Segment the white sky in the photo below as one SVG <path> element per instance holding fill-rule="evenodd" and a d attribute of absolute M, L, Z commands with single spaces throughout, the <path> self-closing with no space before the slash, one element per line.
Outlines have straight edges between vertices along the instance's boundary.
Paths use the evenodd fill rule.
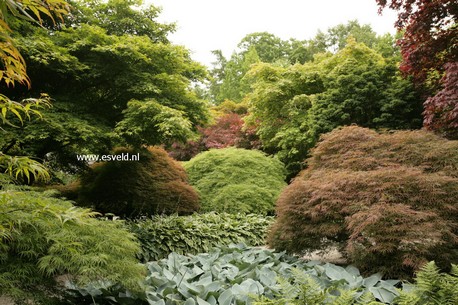
<path fill-rule="evenodd" d="M 177 32 L 168 37 L 173 43 L 185 46 L 192 51 L 193 59 L 209 66 L 215 59 L 210 51 L 220 49 L 226 57 L 230 56 L 242 38 L 248 33 L 267 31 L 283 39 L 295 38 L 301 40 L 313 38 L 318 30 L 326 31 L 330 27 L 356 19 L 362 24 L 370 24 L 378 34 L 395 33 L 394 24 L 396 17 L 396 12 L 389 10 L 385 10 L 382 16 L 378 15 L 378 8 L 374 0 L 251 0 L 147 0 L 147 2 L 163 8 L 162 12 L 159 18 L 160 22 L 177 22 Z"/>

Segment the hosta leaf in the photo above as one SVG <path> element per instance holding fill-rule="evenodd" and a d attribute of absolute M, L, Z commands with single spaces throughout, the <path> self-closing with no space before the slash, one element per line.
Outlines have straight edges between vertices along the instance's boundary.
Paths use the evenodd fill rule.
<path fill-rule="evenodd" d="M 369 290 L 374 296 L 377 299 L 382 302 L 387 303 L 391 303 L 396 296 L 393 292 L 386 289 L 382 287 L 370 287 Z"/>
<path fill-rule="evenodd" d="M 211 305 L 211 304 L 204 300 L 199 297 L 196 297 L 197 301 L 197 304 L 200 305 Z"/>
<path fill-rule="evenodd" d="M 233 294 L 232 289 L 229 288 L 219 295 L 218 300 L 219 305 L 230 305 L 233 299 Z"/>
<path fill-rule="evenodd" d="M 196 305 L 196 303 L 194 299 L 192 298 L 188 298 L 184 304 L 182 305 Z"/>
<path fill-rule="evenodd" d="M 374 274 L 369 277 L 364 279 L 363 282 L 363 286 L 368 288 L 371 287 L 375 286 L 382 278 L 381 274 L 377 274 L 379 273 L 375 274 Z"/>

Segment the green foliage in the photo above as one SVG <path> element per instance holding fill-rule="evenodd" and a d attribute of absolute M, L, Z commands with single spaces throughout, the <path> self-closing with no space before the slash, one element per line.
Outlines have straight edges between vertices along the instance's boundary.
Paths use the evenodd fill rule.
<path fill-rule="evenodd" d="M 295 253 L 309 250 L 324 249 L 334 242 L 338 242 L 349 261 L 366 273 L 381 272 L 390 277 L 409 277 L 427 261 L 434 260 L 445 270 L 458 259 L 457 240 L 458 231 L 455 225 L 458 214 L 457 200 L 458 196 L 458 142 L 447 140 L 425 131 L 401 131 L 384 134 L 360 127 L 352 126 L 336 130 L 324 136 L 308 160 L 308 167 L 281 194 L 277 203 L 277 220 L 269 237 L 269 244 L 278 249 L 286 249 Z"/>
<path fill-rule="evenodd" d="M 184 256 L 172 253 L 165 259 L 155 262 L 147 263 L 149 273 L 146 278 L 145 288 L 146 296 L 134 296 L 138 298 L 137 305 L 146 300 L 149 304 L 166 305 L 181 304 L 214 305 L 240 305 L 253 304 L 253 299 L 262 300 L 263 304 L 371 304 L 382 304 L 375 302 L 376 298 L 385 303 L 389 303 L 399 294 L 394 286 L 399 281 L 383 281 L 377 274 L 367 278 L 363 278 L 357 269 L 350 266 L 345 268 L 330 264 L 317 264 L 317 262 L 306 262 L 293 257 L 263 249 L 249 248 L 243 245 L 233 245 L 214 249 L 208 253 Z M 94 294 L 94 300 L 104 305 L 109 294 L 105 292 L 110 288 L 105 286 L 102 291 L 91 289 L 80 289 L 82 294 Z M 324 296 L 327 303 L 283 303 L 291 297 L 300 297 L 302 293 L 309 300 L 320 300 Z M 120 297 L 125 295 L 118 289 L 112 297 L 116 302 L 107 304 L 133 304 Z M 305 287 L 314 289 L 305 291 Z"/>
<path fill-rule="evenodd" d="M 142 1 L 73 1 L 74 11 L 67 19 L 69 25 L 53 29 L 52 36 L 46 30 L 21 23 L 17 25 L 17 42 L 28 65 L 28 73 L 35 86 L 26 94 L 32 95 L 47 91 L 53 98 L 53 108 L 43 113 L 46 120 L 33 122 L 23 130 L 13 130 L 8 127 L 9 137 L 4 141 L 0 140 L 0 147 L 9 147 L 20 155 L 27 154 L 42 159 L 53 159 L 57 168 L 74 171 L 85 166 L 76 160 L 75 153 L 98 154 L 106 153 L 115 146 L 128 144 L 135 145 L 148 143 L 153 144 L 175 138 L 182 140 L 190 135 L 190 130 L 195 131 L 197 125 L 206 123 L 208 114 L 207 105 L 190 89 L 191 83 L 205 80 L 207 74 L 203 66 L 191 60 L 189 52 L 184 47 L 173 45 L 167 41 L 167 35 L 174 27 L 157 22 L 158 8 L 141 6 Z M 18 100 L 25 96 L 21 88 L 6 88 L 8 95 Z"/>
<path fill-rule="evenodd" d="M 23 182 L 30 183 L 32 178 L 39 181 L 46 181 L 50 179 L 50 176 L 46 168 L 40 163 L 27 157 L 5 155 L 0 148 L 0 185 L 15 182 Z M 19 103 L 11 100 L 7 97 L 1 94 L 0 95 L 0 115 L 3 125 L 8 125 L 17 128 L 19 127 L 14 124 L 14 121 L 19 121 L 21 125 L 24 123 L 24 118 L 29 120 L 34 116 L 42 117 L 41 111 L 42 109 L 50 106 L 49 97 L 43 93 L 39 99 L 26 99 Z M 4 136 L 6 132 L 1 128 L 2 136 Z M 13 119 L 8 117 L 12 115 Z"/>
<path fill-rule="evenodd" d="M 206 252 L 217 246 L 227 246 L 230 244 L 242 243 L 253 246 L 259 246 L 264 245 L 264 241 L 266 236 L 268 227 L 274 220 L 270 217 L 261 216 L 252 214 L 245 215 L 222 213 L 221 214 L 211 213 L 205 214 L 194 214 L 190 216 L 156 216 L 150 219 L 140 219 L 133 222 L 129 222 L 129 230 L 136 235 L 141 244 L 142 250 L 139 256 L 142 261 L 149 261 L 158 260 L 167 257 L 170 253 L 174 252 L 181 255 L 188 254 L 194 254 Z"/>
<path fill-rule="evenodd" d="M 139 289 L 137 282 L 144 272 L 144 268 L 137 262 L 135 255 L 139 252 L 139 247 L 133 235 L 125 230 L 122 222 L 97 220 L 94 213 L 89 210 L 74 207 L 70 202 L 50 197 L 45 193 L 10 191 L 0 192 L 0 289 L 2 293 L 23 301 L 27 299 L 36 300 L 41 298 L 55 296 L 57 284 L 56 277 L 64 275 L 72 281 L 82 284 L 101 279 L 121 283 L 127 287 L 135 290 Z"/>
<path fill-rule="evenodd" d="M 184 141 L 192 135 L 191 124 L 183 112 L 160 104 L 154 100 L 142 101 L 132 100 L 128 102 L 126 110 L 124 110 L 124 119 L 117 124 L 116 130 L 122 137 L 126 139 L 128 143 L 135 144 L 138 146 L 145 145 L 155 145 L 163 143 L 171 143 L 173 140 Z"/>
<path fill-rule="evenodd" d="M 67 17 L 69 24 L 93 24 L 105 29 L 109 35 L 118 35 L 116 36 L 129 35 L 146 36 L 155 42 L 168 43 L 167 35 L 175 30 L 175 24 L 170 24 L 160 23 L 156 20 L 161 12 L 160 8 L 153 5 L 145 5 L 142 0 L 111 0 L 107 1 L 93 0 L 70 0 L 69 2 L 74 8 L 71 15 Z"/>
<path fill-rule="evenodd" d="M 199 207 L 197 192 L 187 183 L 187 175 L 179 163 L 170 158 L 163 149 L 156 147 L 151 147 L 147 149 L 139 149 L 119 148 L 114 151 L 113 155 L 129 154 L 131 156 L 139 154 L 139 161 L 114 161 L 94 164 L 89 171 L 81 178 L 81 187 L 78 202 L 91 206 L 103 213 L 113 213 L 117 215 L 128 217 L 134 217 L 157 214 L 171 214 L 175 213 L 186 214 L 196 211 Z"/>
<path fill-rule="evenodd" d="M 386 304 L 386 302 L 392 300 L 397 294 L 392 285 L 387 282 L 381 282 L 385 287 L 389 288 L 388 293 L 384 292 L 388 299 L 380 299 L 384 302 L 377 302 L 375 295 L 383 298 L 383 295 L 377 293 L 379 291 L 386 291 L 379 283 L 376 283 L 381 286 L 368 286 L 369 290 L 362 291 L 357 289 L 357 285 L 349 286 L 347 282 L 343 281 L 338 281 L 324 288 L 316 278 L 301 270 L 293 269 L 294 279 L 292 283 L 282 278 L 279 279 L 281 289 L 279 295 L 272 299 L 263 296 L 258 298 L 252 305 L 319 305 L 323 304 L 342 305 L 362 304 L 369 305 L 377 305 Z M 373 291 L 378 291 L 376 293 L 371 293 Z"/>
<path fill-rule="evenodd" d="M 445 273 L 441 273 L 434 262 L 430 262 L 422 267 L 420 271 L 417 273 L 414 285 L 404 285 L 404 289 L 394 303 L 400 305 L 416 305 L 437 304 L 452 305 L 458 303 L 458 269 L 457 265 L 452 265 L 452 269 L 450 274 Z"/>
<path fill-rule="evenodd" d="M 283 164 L 275 158 L 269 157 L 258 151 L 233 148 L 225 148 L 204 152 L 183 164 L 189 176 L 190 184 L 197 189 L 201 197 L 202 211 L 210 211 L 234 213 L 272 214 L 275 201 L 282 188 L 286 185 L 284 181 L 285 173 Z"/>
<path fill-rule="evenodd" d="M 400 60 L 398 50 L 395 46 L 395 38 L 389 34 L 378 36 L 369 25 L 361 25 L 354 19 L 346 24 L 340 24 L 329 29 L 325 32 L 319 31 L 313 39 L 303 41 L 292 38 L 288 40 L 283 40 L 270 33 L 264 32 L 257 32 L 246 35 L 237 46 L 238 51 L 233 53 L 230 58 L 226 59 L 220 50 L 213 51 L 216 59 L 210 72 L 213 78 L 210 88 L 210 93 L 213 103 L 219 104 L 225 100 L 230 99 L 240 103 L 250 91 L 251 80 L 245 77 L 251 65 L 259 62 L 268 63 L 278 66 L 285 67 L 296 64 L 301 64 L 314 61 L 316 56 L 321 53 L 333 54 L 345 48 L 350 37 L 374 50 L 391 60 Z"/>
<path fill-rule="evenodd" d="M 30 87 L 30 80 L 26 71 L 26 65 L 24 59 L 18 50 L 16 45 L 11 36 L 11 32 L 10 23 L 17 19 L 21 19 L 42 24 L 43 16 L 49 17 L 54 23 L 54 17 L 62 19 L 68 12 L 69 8 L 65 0 L 50 0 L 46 1 L 38 0 L 4 0 L 0 6 L 0 61 L 1 65 L 0 76 L 0 82 L 4 82 L 8 86 L 13 85 L 17 82 L 24 84 Z"/>
<path fill-rule="evenodd" d="M 334 54 L 316 56 L 314 61 L 299 65 L 284 67 L 264 63 L 255 65 L 246 75 L 253 79 L 252 91 L 247 97 L 249 108 L 249 115 L 246 119 L 248 124 L 255 126 L 264 148 L 268 153 L 275 153 L 286 165 L 290 174 L 296 174 L 302 167 L 302 162 L 321 134 L 343 125 L 357 124 L 365 127 L 397 129 L 404 128 L 413 129 L 421 127 L 421 101 L 417 97 L 409 81 L 401 79 L 396 71 L 396 65 L 376 51 L 350 38 L 346 46 Z"/>

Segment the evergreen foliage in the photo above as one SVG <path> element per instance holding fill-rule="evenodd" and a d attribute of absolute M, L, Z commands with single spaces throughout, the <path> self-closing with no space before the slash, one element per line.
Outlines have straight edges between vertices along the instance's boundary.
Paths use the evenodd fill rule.
<path fill-rule="evenodd" d="M 284 186 L 285 171 L 282 163 L 275 158 L 269 157 L 258 151 L 233 148 L 225 148 L 204 152 L 183 164 L 189 176 L 190 184 L 194 186 L 201 196 L 202 211 L 210 211 L 234 213 L 245 213 L 272 214 L 276 198 Z"/>
<path fill-rule="evenodd" d="M 191 213 L 199 208 L 199 202 L 198 194 L 187 182 L 187 175 L 179 163 L 170 158 L 163 149 L 156 147 L 151 147 L 147 149 L 135 150 L 128 148 L 119 148 L 114 151 L 114 155 L 128 154 L 133 155 L 139 154 L 139 161 L 116 161 L 94 164 L 88 173 L 82 177 L 78 202 L 91 206 L 103 213 L 113 213 L 117 215 L 128 217 L 134 217 L 157 214 L 186 214 Z"/>
<path fill-rule="evenodd" d="M 97 214 L 89 210 L 75 207 L 70 202 L 50 197 L 47 193 L 11 191 L 0 192 L 0 291 L 20 301 L 31 300 L 40 301 L 60 294 L 55 277 L 65 275 L 66 279 L 82 284 L 92 281 L 105 280 L 121 283 L 125 286 L 135 290 L 139 289 L 137 281 L 142 277 L 145 268 L 139 264 L 135 256 L 140 249 L 134 236 L 125 230 L 122 221 L 106 221 L 93 218 Z"/>
<path fill-rule="evenodd" d="M 443 268 L 449 268 L 451 262 L 458 260 L 456 222 L 458 218 L 458 142 L 446 140 L 426 131 L 400 131 L 381 135 L 368 129 L 352 126 L 336 130 L 324 136 L 313 152 L 308 162 L 309 167 L 298 176 L 282 193 L 277 203 L 277 219 L 269 238 L 269 243 L 276 248 L 297 252 L 308 250 L 325 249 L 331 242 L 339 242 L 347 258 L 364 272 L 382 272 L 387 276 L 410 276 L 427 261 L 434 260 Z"/>

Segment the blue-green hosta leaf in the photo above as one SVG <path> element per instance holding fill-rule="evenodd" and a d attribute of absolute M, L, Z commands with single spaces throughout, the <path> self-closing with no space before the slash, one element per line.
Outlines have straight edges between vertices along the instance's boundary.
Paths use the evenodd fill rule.
<path fill-rule="evenodd" d="M 275 272 L 263 268 L 263 269 L 259 271 L 259 279 L 262 284 L 269 287 L 275 285 L 277 281 L 276 279 L 277 275 Z"/>
<path fill-rule="evenodd" d="M 398 284 L 399 283 L 401 282 L 399 280 L 395 280 L 389 279 L 391 280 L 386 280 L 382 281 L 392 286 L 394 286 Z"/>
<path fill-rule="evenodd" d="M 344 268 L 331 264 L 327 264 L 323 267 L 325 268 L 325 273 L 331 280 L 335 280 L 337 281 L 342 279 L 346 279 L 346 278 L 349 274 L 346 272 Z"/>
<path fill-rule="evenodd" d="M 210 285 L 212 282 L 213 284 L 213 279 L 212 274 L 208 273 L 209 274 L 206 274 L 199 279 L 200 280 L 196 282 L 196 285 L 205 285 L 203 286 Z"/>
<path fill-rule="evenodd" d="M 217 305 L 217 301 L 215 297 L 212 295 L 208 297 L 206 301 L 212 305 Z"/>
<path fill-rule="evenodd" d="M 163 274 L 168 280 L 173 281 L 175 279 L 176 275 L 176 274 L 171 273 L 169 270 L 165 269 L 163 269 Z"/>
<path fill-rule="evenodd" d="M 233 293 L 231 288 L 229 288 L 219 295 L 218 300 L 219 305 L 230 305 L 233 299 Z"/>
<path fill-rule="evenodd" d="M 194 299 L 192 298 L 188 298 L 184 304 L 182 305 L 196 305 L 196 303 Z"/>
<path fill-rule="evenodd" d="M 200 305 L 211 305 L 210 303 L 204 300 L 197 296 L 196 298 L 197 300 L 197 304 Z"/>
<path fill-rule="evenodd" d="M 393 293 L 393 292 L 382 287 L 370 287 L 369 290 L 374 296 L 377 299 L 382 302 L 387 303 L 391 303 L 393 300 L 397 295 Z"/>
<path fill-rule="evenodd" d="M 368 288 L 371 287 L 375 286 L 382 278 L 382 275 L 378 273 L 376 273 L 364 279 L 363 284 L 363 286 Z"/>
<path fill-rule="evenodd" d="M 355 267 L 351 265 L 348 266 L 344 269 L 349 273 L 355 277 L 361 276 L 360 275 L 360 274 L 359 270 Z"/>

